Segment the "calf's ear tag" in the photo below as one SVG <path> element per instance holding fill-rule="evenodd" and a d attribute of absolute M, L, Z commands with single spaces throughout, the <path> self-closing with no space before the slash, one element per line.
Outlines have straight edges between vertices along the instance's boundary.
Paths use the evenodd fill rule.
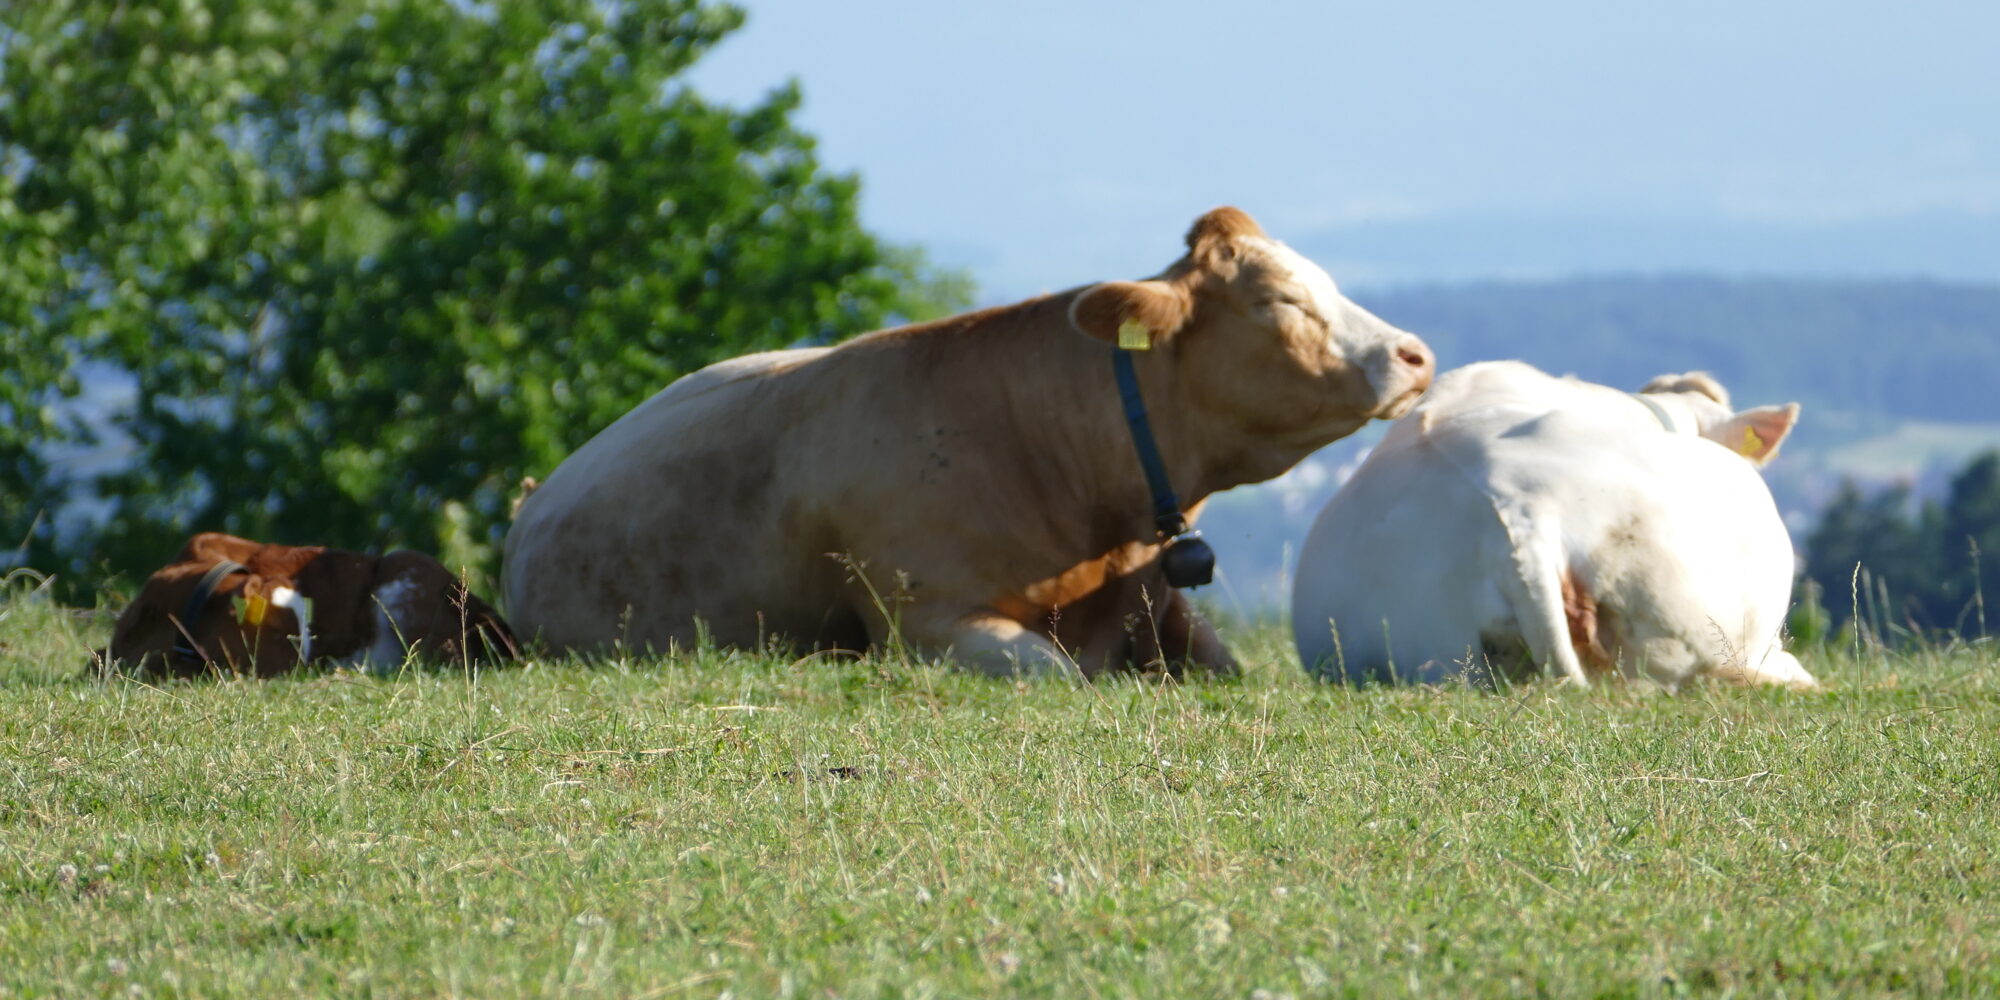
<path fill-rule="evenodd" d="M 1119 327 L 1117 333 L 1117 347 L 1124 350 L 1140 351 L 1149 350 L 1152 345 L 1150 335 L 1146 326 L 1136 319 L 1126 319 Z"/>
<path fill-rule="evenodd" d="M 1762 452 L 1764 448 L 1764 442 L 1754 429 L 1746 427 L 1744 431 L 1744 437 L 1738 449 L 1740 454 L 1749 457 L 1753 457 Z"/>
<path fill-rule="evenodd" d="M 239 596 L 231 601 L 237 619 L 240 623 L 252 626 L 261 626 L 266 618 L 269 607 L 268 599 L 261 595 L 252 595 L 247 598 Z"/>

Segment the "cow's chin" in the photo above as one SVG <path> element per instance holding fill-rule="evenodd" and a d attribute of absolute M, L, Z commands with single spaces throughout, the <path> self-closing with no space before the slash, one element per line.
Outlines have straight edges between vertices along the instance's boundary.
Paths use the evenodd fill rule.
<path fill-rule="evenodd" d="M 1372 414 L 1371 419 L 1396 420 L 1407 414 L 1422 397 L 1425 391 L 1425 387 L 1412 387 Z"/>

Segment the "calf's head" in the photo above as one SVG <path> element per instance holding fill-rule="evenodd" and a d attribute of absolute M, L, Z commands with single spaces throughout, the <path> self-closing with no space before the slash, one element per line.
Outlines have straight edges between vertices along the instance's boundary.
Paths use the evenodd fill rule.
<path fill-rule="evenodd" d="M 1762 467 L 1776 456 L 1783 442 L 1796 424 L 1801 407 L 1797 402 L 1733 411 L 1728 392 L 1711 376 L 1703 371 L 1657 376 L 1639 391 L 1657 402 L 1672 407 L 1692 420 L 1691 432 L 1720 443 Z"/>
<path fill-rule="evenodd" d="M 197 676 L 218 670 L 269 676 L 289 670 L 298 663 L 306 602 L 288 582 L 244 571 L 230 573 L 215 581 L 207 594 L 201 594 L 202 582 L 213 563 L 186 562 L 170 566 L 152 575 L 131 606 L 119 618 L 104 657 L 107 664 L 118 663 L 142 676 Z"/>
<path fill-rule="evenodd" d="M 1431 383 L 1435 366 L 1431 351 L 1418 337 L 1391 326 L 1345 298 L 1324 270 L 1267 234 L 1246 213 L 1224 206 L 1199 217 L 1186 237 L 1187 254 L 1152 280 L 1107 282 L 1084 289 L 1071 305 L 1071 322 L 1084 333 L 1113 344 L 1144 348 L 1170 358 L 1183 391 L 1182 402 L 1203 425 L 1225 427 L 1293 453 L 1291 462 L 1375 419 L 1393 419 L 1408 411 Z"/>

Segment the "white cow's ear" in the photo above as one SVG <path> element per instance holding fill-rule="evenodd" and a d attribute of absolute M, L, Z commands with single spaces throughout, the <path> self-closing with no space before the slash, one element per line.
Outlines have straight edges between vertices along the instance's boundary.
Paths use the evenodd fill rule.
<path fill-rule="evenodd" d="M 1795 425 L 1800 411 L 1799 403 L 1790 403 L 1782 406 L 1769 406 L 1740 411 L 1721 423 L 1704 431 L 1705 436 L 1730 448 L 1760 467 L 1775 457 L 1781 445 Z"/>
<path fill-rule="evenodd" d="M 1192 312 L 1191 296 L 1183 286 L 1166 281 L 1149 280 L 1137 282 L 1114 281 L 1097 284 L 1081 292 L 1070 306 L 1070 318 L 1073 325 L 1086 335 L 1129 349 L 1148 349 L 1185 326 Z"/>

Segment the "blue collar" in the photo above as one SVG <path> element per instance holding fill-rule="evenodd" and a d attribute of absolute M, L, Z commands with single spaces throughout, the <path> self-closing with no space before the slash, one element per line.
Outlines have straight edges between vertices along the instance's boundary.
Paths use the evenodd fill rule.
<path fill-rule="evenodd" d="M 1155 529 L 1159 538 L 1168 540 L 1161 559 L 1169 585 L 1176 587 L 1196 587 L 1212 581 L 1214 553 L 1187 522 L 1152 433 L 1131 351 L 1114 348 L 1113 365 L 1127 424 L 1151 494 Z"/>
<path fill-rule="evenodd" d="M 1156 529 L 1162 538 L 1177 536 L 1189 530 L 1151 429 L 1145 404 L 1130 351 L 1116 348 L 1113 355 L 1114 370 L 1129 430 L 1152 496 Z"/>
<path fill-rule="evenodd" d="M 209 656 L 198 648 L 194 641 L 192 633 L 206 604 L 216 591 L 222 580 L 230 575 L 248 571 L 243 565 L 225 559 L 217 562 L 200 580 L 181 613 L 172 650 L 174 654 L 200 665 L 208 662 Z"/>

